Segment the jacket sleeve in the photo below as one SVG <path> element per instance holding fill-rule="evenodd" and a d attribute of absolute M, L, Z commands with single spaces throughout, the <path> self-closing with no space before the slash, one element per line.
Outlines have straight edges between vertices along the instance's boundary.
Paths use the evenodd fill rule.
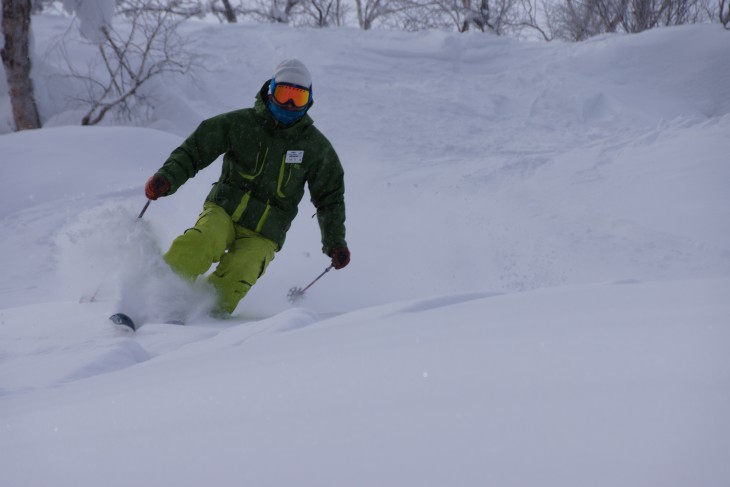
<path fill-rule="evenodd" d="M 203 121 L 193 133 L 177 148 L 171 154 L 157 173 L 165 177 L 172 184 L 168 195 L 177 191 L 184 183 L 198 172 L 208 166 L 230 148 L 228 133 L 229 122 L 228 115 L 224 114 Z"/>
<path fill-rule="evenodd" d="M 344 194 L 345 190 L 344 183 L 344 171 L 333 148 L 329 145 L 323 154 L 320 163 L 310 172 L 308 184 L 312 202 L 317 210 L 317 216 L 322 238 L 322 251 L 329 256 L 334 248 L 347 245 L 345 238 L 345 211 Z"/>

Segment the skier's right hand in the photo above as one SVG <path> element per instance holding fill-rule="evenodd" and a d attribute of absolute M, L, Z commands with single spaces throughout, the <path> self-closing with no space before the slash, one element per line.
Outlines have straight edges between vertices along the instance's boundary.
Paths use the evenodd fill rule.
<path fill-rule="evenodd" d="M 171 185 L 169 181 L 163 176 L 158 174 L 155 174 L 148 180 L 145 186 L 145 193 L 147 198 L 151 200 L 155 200 L 166 195 L 170 189 Z"/>

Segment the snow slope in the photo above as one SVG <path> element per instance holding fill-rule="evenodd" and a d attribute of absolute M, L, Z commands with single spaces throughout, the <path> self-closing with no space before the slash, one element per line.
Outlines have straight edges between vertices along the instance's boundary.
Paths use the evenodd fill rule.
<path fill-rule="evenodd" d="M 0 96 L 0 370 L 0 469 L 5 486 L 179 485 L 524 486 L 724 486 L 730 484 L 730 360 L 730 226 L 729 213 L 730 65 L 725 62 L 730 36 L 716 25 L 655 30 L 634 36 L 604 36 L 579 44 L 535 44 L 474 34 L 367 32 L 349 29 L 295 30 L 280 26 L 188 24 L 186 28 L 201 59 L 201 69 L 188 79 L 170 78 L 149 90 L 156 98 L 154 113 L 127 126 L 77 127 L 78 113 L 63 101 L 80 88 L 58 77 L 60 64 L 48 48 L 69 20 L 47 15 L 34 19 L 38 61 L 34 79 L 47 129 L 9 134 L 9 102 Z M 347 172 L 348 239 L 354 259 L 347 269 L 325 275 L 297 308 L 284 300 L 290 286 L 306 284 L 326 267 L 311 206 L 305 200 L 283 251 L 229 321 L 205 316 L 206 289 L 185 287 L 165 271 L 158 254 L 194 220 L 219 166 L 216 162 L 171 197 L 154 202 L 141 220 L 142 185 L 175 146 L 205 117 L 248 105 L 276 62 L 286 56 L 299 56 L 310 66 L 315 82 L 314 120 L 339 151 Z M 153 320 L 132 335 L 113 329 L 105 317 L 122 307 L 135 307 Z M 189 326 L 165 325 L 161 314 L 184 307 L 192 316 Z M 82 67 L 90 49 L 79 44 L 68 52 Z"/>

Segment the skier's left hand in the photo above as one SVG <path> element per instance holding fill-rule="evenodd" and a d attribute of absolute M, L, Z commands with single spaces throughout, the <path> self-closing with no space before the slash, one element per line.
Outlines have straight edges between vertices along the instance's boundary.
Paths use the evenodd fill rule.
<path fill-rule="evenodd" d="M 348 265 L 350 261 L 350 250 L 345 246 L 343 247 L 338 247 L 332 250 L 331 256 L 332 258 L 332 264 L 335 269 L 341 269 Z"/>

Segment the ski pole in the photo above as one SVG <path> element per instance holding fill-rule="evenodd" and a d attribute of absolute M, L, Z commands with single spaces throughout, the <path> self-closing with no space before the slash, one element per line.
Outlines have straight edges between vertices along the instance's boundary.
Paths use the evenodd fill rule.
<path fill-rule="evenodd" d="M 143 208 L 138 217 L 138 219 L 141 219 L 148 208 L 152 200 L 148 199 L 146 203 Z"/>
<path fill-rule="evenodd" d="M 304 288 L 293 287 L 290 289 L 287 297 L 289 301 L 293 303 L 304 296 L 304 293 L 318 281 L 322 277 L 334 267 L 333 265 L 330 265 L 316 278 L 309 284 Z"/>

